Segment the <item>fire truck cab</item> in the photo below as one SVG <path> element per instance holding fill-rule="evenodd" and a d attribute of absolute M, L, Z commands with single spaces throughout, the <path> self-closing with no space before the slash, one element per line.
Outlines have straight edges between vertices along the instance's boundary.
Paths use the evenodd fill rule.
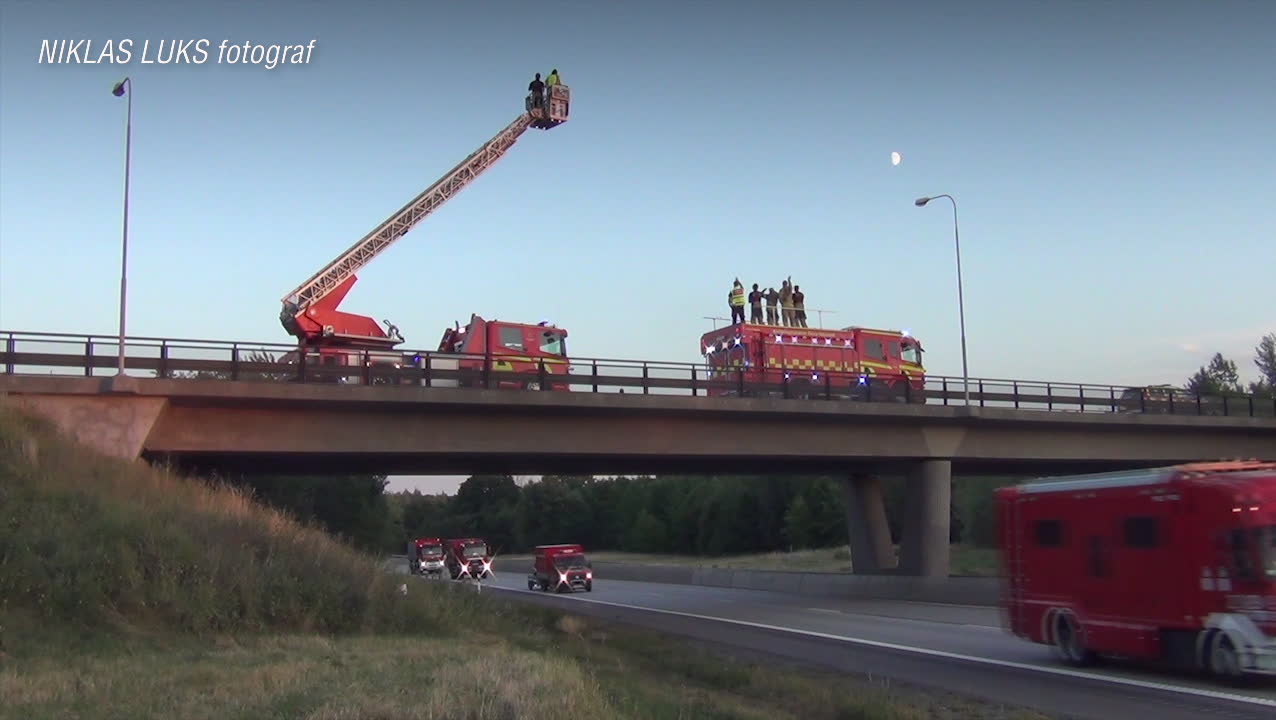
<path fill-rule="evenodd" d="M 831 330 L 747 324 L 737 324 L 705 333 L 700 340 L 700 349 L 715 385 L 709 395 L 738 396 L 824 397 L 869 401 L 925 403 L 925 379 L 921 342 L 906 332 L 855 327 Z"/>
<path fill-rule="evenodd" d="M 486 542 L 480 538 L 446 539 L 444 546 L 445 553 L 444 562 L 450 576 L 454 580 L 464 577 L 475 579 L 482 579 L 491 576 L 491 560 Z"/>
<path fill-rule="evenodd" d="M 1228 677 L 1252 674 L 1276 675 L 1276 464 L 1240 461 L 1192 464 L 1121 472 L 1043 479 L 995 491 L 1003 574 L 1003 618 L 1010 632 L 1032 642 L 1051 645 L 1064 661 L 1082 665 L 1100 654 L 1154 660 Z"/>
<path fill-rule="evenodd" d="M 408 542 L 408 563 L 410 574 L 418 574 L 430 576 L 441 576 L 444 568 L 444 552 L 442 539 L 434 537 L 432 538 L 417 538 Z"/>
<path fill-rule="evenodd" d="M 592 565 L 586 557 L 582 546 L 577 544 L 538 545 L 534 550 L 533 568 L 528 577 L 528 589 L 558 592 L 583 590 L 592 593 Z"/>
<path fill-rule="evenodd" d="M 473 314 L 467 325 L 445 330 L 437 351 L 455 357 L 430 357 L 431 371 L 455 371 L 454 378 L 433 380 L 430 385 L 437 387 L 483 387 L 487 381 L 485 367 L 491 371 L 490 387 L 541 390 L 543 382 L 551 391 L 569 391 L 569 383 L 554 380 L 566 376 L 569 371 L 566 343 L 567 331 L 544 321 L 536 325 L 501 321 L 488 321 Z M 424 361 L 419 357 L 412 360 L 418 366 Z"/>

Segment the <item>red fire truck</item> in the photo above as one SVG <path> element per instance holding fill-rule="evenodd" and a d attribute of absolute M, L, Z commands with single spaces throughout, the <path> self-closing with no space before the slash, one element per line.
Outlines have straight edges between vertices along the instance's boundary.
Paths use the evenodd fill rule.
<path fill-rule="evenodd" d="M 408 563 L 410 574 L 418 574 L 430 576 L 440 576 L 444 566 L 443 558 L 444 554 L 443 543 L 440 538 L 417 538 L 408 542 Z"/>
<path fill-rule="evenodd" d="M 403 354 L 392 351 L 404 340 L 399 329 L 387 320 L 378 323 L 374 318 L 337 309 L 357 280 L 356 273 L 500 160 L 529 129 L 550 130 L 568 121 L 571 93 L 566 85 L 559 84 L 549 88 L 543 103 L 533 105 L 530 95 L 525 99 L 524 108 L 512 121 L 445 174 L 342 253 L 281 299 L 280 322 L 287 332 L 298 339 L 299 346 L 291 362 L 304 360 L 308 367 L 326 368 L 333 382 L 363 382 L 369 366 L 391 371 L 403 365 Z"/>
<path fill-rule="evenodd" d="M 445 330 L 437 350 L 455 357 L 429 357 L 430 371 L 461 371 L 452 379 L 432 380 L 430 384 L 436 387 L 481 387 L 490 382 L 490 387 L 540 390 L 543 382 L 552 391 L 569 391 L 569 383 L 553 381 L 567 375 L 569 370 L 566 346 L 567 331 L 544 321 L 536 325 L 486 320 L 473 314 L 468 325 Z M 425 361 L 415 356 L 412 363 L 418 366 Z M 483 370 L 486 365 L 492 372 L 488 378 Z M 511 378 L 508 373 L 516 373 L 521 377 Z"/>
<path fill-rule="evenodd" d="M 1228 677 L 1250 674 L 1276 674 L 1276 463 L 1235 461 L 1199 463 L 1152 469 L 1045 479 L 997 490 L 996 500 L 1003 573 L 1002 615 L 1010 632 L 1029 641 L 1051 645 L 1063 660 L 1082 665 L 1101 655 L 1158 660 L 1182 668 L 1193 668 Z"/>
<path fill-rule="evenodd" d="M 832 330 L 747 324 L 737 324 L 705 333 L 700 340 L 701 351 L 711 369 L 710 379 L 718 382 L 708 393 L 712 395 L 733 396 L 829 397 L 844 399 L 925 403 L 925 380 L 921 343 L 906 332 L 855 327 Z"/>
<path fill-rule="evenodd" d="M 578 544 L 539 545 L 535 548 L 532 572 L 528 575 L 528 589 L 559 592 L 583 590 L 592 593 L 592 565 L 586 557 L 582 546 Z"/>
<path fill-rule="evenodd" d="M 445 553 L 444 562 L 450 576 L 453 580 L 463 577 L 468 577 L 472 579 L 482 579 L 491 576 L 491 560 L 486 542 L 480 538 L 461 538 L 444 540 Z"/>

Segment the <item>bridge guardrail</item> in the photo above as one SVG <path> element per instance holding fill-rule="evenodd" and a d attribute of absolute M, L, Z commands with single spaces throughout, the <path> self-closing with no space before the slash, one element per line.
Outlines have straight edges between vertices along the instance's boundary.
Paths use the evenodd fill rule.
<path fill-rule="evenodd" d="M 772 371 L 764 380 L 752 380 L 746 371 L 716 369 L 705 364 L 572 357 L 568 362 L 503 362 L 501 357 L 420 351 L 372 352 L 357 366 L 320 364 L 315 350 L 303 355 L 294 344 L 230 342 L 175 338 L 129 337 L 126 342 L 126 368 L 141 376 L 285 382 L 441 387 L 694 396 L 803 398 L 815 401 L 892 402 L 966 405 L 962 377 L 928 375 L 919 389 L 898 376 L 825 371 Z M 1169 387 L 1136 387 L 1088 383 L 970 378 L 970 405 L 1056 412 L 1107 412 L 1223 416 L 1276 417 L 1276 398 L 1248 394 L 1200 395 Z M 6 374 L 38 374 L 104 376 L 116 373 L 119 336 L 0 331 L 0 361 Z"/>

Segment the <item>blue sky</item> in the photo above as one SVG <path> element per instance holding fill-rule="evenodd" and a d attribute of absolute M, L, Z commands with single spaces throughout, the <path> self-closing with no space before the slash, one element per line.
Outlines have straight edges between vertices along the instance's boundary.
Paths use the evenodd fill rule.
<path fill-rule="evenodd" d="M 1113 383 L 1181 382 L 1218 350 L 1253 378 L 1253 346 L 1276 326 L 1276 98 L 1270 88 L 1276 4 L 1263 2 L 974 2 L 970 3 L 556 2 L 80 2 L 0 0 L 0 329 L 108 333 L 116 330 L 125 102 L 108 91 L 125 74 L 135 82 L 129 276 L 129 334 L 289 342 L 278 321 L 279 299 L 516 117 L 531 73 L 557 67 L 574 92 L 571 122 L 546 133 L 529 131 L 500 163 L 363 270 L 343 309 L 393 320 L 413 347 L 434 348 L 444 327 L 473 313 L 514 320 L 552 320 L 569 331 L 574 355 L 695 362 L 705 315 L 722 316 L 731 279 L 767 286 L 791 274 L 807 295 L 807 307 L 834 309 L 828 324 L 907 328 L 924 341 L 931 373 L 961 375 L 951 211 L 947 204 L 913 207 L 917 196 L 950 192 L 959 202 L 970 370 L 973 376 Z M 309 64 L 278 67 L 139 64 L 141 42 L 199 38 L 286 45 L 318 40 Z M 42 39 L 134 40 L 132 63 L 39 65 Z"/>

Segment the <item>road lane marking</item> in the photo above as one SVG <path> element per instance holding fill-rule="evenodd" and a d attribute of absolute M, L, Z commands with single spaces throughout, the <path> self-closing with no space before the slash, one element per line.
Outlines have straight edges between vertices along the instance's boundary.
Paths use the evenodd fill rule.
<path fill-rule="evenodd" d="M 1276 698 L 1271 699 L 1135 679 L 1101 675 L 1072 669 L 1034 665 L 1020 662 L 974 656 L 944 651 L 800 629 L 678 611 L 646 607 L 574 596 L 570 596 L 575 601 L 671 615 L 700 620 L 725 623 L 754 628 L 794 634 L 878 648 L 1029 671 L 1106 683 L 1276 708 Z M 495 589 L 528 594 L 542 594 L 518 588 L 499 588 Z M 569 596 L 553 596 L 565 599 Z"/>

